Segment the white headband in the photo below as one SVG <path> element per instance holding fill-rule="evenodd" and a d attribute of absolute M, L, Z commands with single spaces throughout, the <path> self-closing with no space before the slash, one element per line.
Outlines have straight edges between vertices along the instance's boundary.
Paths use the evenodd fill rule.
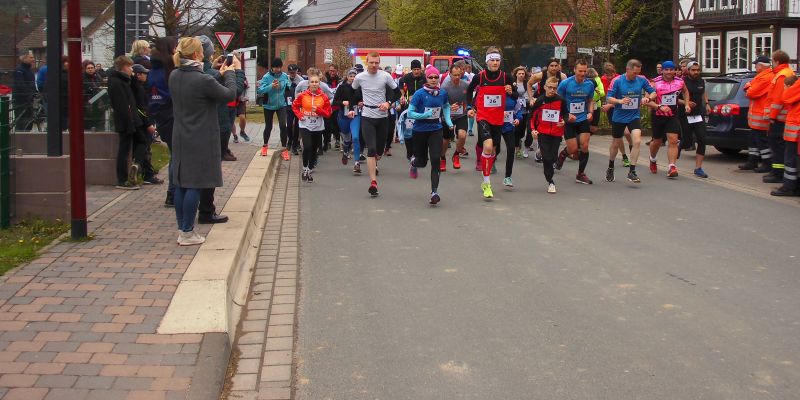
<path fill-rule="evenodd" d="M 501 61 L 501 55 L 498 53 L 490 53 L 486 55 L 486 62 L 493 60 Z"/>

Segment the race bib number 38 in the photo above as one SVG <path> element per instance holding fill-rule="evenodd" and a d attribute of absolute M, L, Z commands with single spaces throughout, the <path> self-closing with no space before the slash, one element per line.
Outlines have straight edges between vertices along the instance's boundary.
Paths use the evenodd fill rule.
<path fill-rule="evenodd" d="M 575 102 L 569 104 L 570 108 L 570 113 L 572 114 L 576 114 L 583 113 L 585 110 L 585 102 Z"/>
<path fill-rule="evenodd" d="M 484 107 L 491 108 L 496 107 L 500 107 L 501 105 L 501 95 L 485 95 L 484 98 L 483 103 Z"/>
<path fill-rule="evenodd" d="M 542 112 L 542 120 L 547 122 L 558 123 L 560 118 L 560 110 L 554 110 L 544 109 Z"/>

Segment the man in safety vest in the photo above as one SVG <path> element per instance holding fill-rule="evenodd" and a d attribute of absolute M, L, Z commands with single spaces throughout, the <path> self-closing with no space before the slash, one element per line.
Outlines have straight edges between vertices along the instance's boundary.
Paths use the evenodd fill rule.
<path fill-rule="evenodd" d="M 770 126 L 768 139 L 772 155 L 771 172 L 763 177 L 763 182 L 768 183 L 779 183 L 783 182 L 784 169 L 784 154 L 785 150 L 784 137 L 784 129 L 788 110 L 784 108 L 782 97 L 785 85 L 784 81 L 786 77 L 794 75 L 794 71 L 788 66 L 789 56 L 784 50 L 777 50 L 772 54 L 773 68 L 773 73 L 772 86 L 769 95 L 769 106 L 768 113 L 770 121 Z"/>
<path fill-rule="evenodd" d="M 751 170 L 762 173 L 771 171 L 771 151 L 768 145 L 767 134 L 769 127 L 769 93 L 774 75 L 770 65 L 770 57 L 761 55 L 757 57 L 753 64 L 757 73 L 756 77 L 745 85 L 746 96 L 750 99 L 750 104 L 747 118 L 748 124 L 752 131 L 749 138 L 748 153 L 748 161 L 738 167 L 742 170 Z M 758 167 L 759 157 L 762 163 L 761 167 Z"/>

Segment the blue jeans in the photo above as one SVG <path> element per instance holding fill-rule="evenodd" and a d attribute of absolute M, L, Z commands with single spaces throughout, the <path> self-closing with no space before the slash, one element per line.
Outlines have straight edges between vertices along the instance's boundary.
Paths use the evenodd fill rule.
<path fill-rule="evenodd" d="M 360 113 L 356 113 L 356 116 L 351 120 L 350 125 L 350 131 L 352 135 L 353 145 L 354 149 L 353 153 L 354 157 L 354 160 L 358 161 L 358 157 L 361 151 L 360 137 L 360 133 L 361 117 Z"/>
<path fill-rule="evenodd" d="M 176 185 L 174 199 L 176 216 L 178 227 L 182 232 L 190 232 L 194 229 L 194 224 L 198 209 L 200 197 L 200 190 L 198 189 L 178 187 Z"/>

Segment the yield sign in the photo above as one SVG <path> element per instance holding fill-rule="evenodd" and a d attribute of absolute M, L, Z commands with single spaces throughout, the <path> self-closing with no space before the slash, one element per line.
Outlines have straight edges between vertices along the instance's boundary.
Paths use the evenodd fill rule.
<path fill-rule="evenodd" d="M 555 22 L 549 24 L 556 38 L 561 45 L 566 37 L 573 27 L 573 23 L 565 22 Z"/>
<path fill-rule="evenodd" d="M 231 42 L 235 34 L 234 32 L 215 32 L 215 35 L 224 51 L 225 51 Z"/>

